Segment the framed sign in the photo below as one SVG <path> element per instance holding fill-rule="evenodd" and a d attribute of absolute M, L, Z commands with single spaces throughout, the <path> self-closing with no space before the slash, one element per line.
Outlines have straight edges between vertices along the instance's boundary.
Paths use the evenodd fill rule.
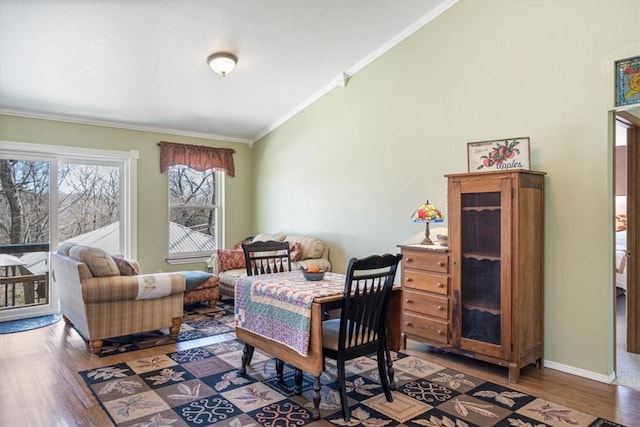
<path fill-rule="evenodd" d="M 530 158 L 529 137 L 514 138 L 468 143 L 468 172 L 505 171 L 512 169 L 530 169 Z"/>
<path fill-rule="evenodd" d="M 636 104 L 640 104 L 640 56 L 620 60 L 615 62 L 615 107 Z"/>

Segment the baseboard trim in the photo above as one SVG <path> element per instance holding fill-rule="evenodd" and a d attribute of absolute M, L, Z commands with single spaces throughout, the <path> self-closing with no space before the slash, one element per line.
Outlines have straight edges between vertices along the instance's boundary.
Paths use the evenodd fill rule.
<path fill-rule="evenodd" d="M 609 384 L 614 382 L 616 378 L 615 371 L 608 375 L 601 374 L 586 370 L 563 364 L 558 363 L 552 361 L 544 360 L 544 366 L 553 369 L 574 375 L 593 380 L 600 382 Z"/>

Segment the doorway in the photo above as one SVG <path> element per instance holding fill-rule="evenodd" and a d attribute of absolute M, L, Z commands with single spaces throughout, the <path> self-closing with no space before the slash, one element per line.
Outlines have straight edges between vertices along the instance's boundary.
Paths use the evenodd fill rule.
<path fill-rule="evenodd" d="M 638 204 L 640 200 L 638 196 L 640 180 L 640 107 L 626 112 L 618 112 L 615 116 L 616 153 L 615 158 L 615 240 L 614 245 L 615 253 L 616 317 L 616 371 L 618 384 L 640 390 L 640 289 L 638 289 L 637 279 L 639 270 L 637 253 L 638 243 Z"/>

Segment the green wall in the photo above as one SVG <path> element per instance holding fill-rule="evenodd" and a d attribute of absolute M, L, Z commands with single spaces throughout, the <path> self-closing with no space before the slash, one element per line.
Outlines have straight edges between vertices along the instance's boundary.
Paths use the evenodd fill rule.
<path fill-rule="evenodd" d="M 397 251 L 396 244 L 419 238 L 425 228 L 409 221 L 411 213 L 426 199 L 446 211 L 446 173 L 467 172 L 466 142 L 530 136 L 532 169 L 546 172 L 545 219 L 545 361 L 551 366 L 605 381 L 612 372 L 614 361 L 614 331 L 612 145 L 610 137 L 614 60 L 640 55 L 640 1 L 462 1 L 349 79 L 345 88 L 337 87 L 255 144 L 253 190 L 256 213 L 253 231 L 306 233 L 322 238 L 331 244 L 330 257 L 336 271 L 344 271 L 349 257 Z"/>
<path fill-rule="evenodd" d="M 159 170 L 159 149 L 157 142 L 166 141 L 234 149 L 235 177 L 225 177 L 226 212 L 225 247 L 232 246 L 246 236 L 250 219 L 251 202 L 249 189 L 251 174 L 251 150 L 247 144 L 223 142 L 215 140 L 105 127 L 0 115 L 0 141 L 8 141 L 129 151 L 138 150 L 140 154 L 138 162 L 137 214 L 138 220 L 137 228 L 138 251 L 137 257 L 145 272 L 172 271 L 191 269 L 205 269 L 205 263 L 169 265 L 165 261 L 168 253 L 168 182 L 166 174 L 161 174 Z"/>

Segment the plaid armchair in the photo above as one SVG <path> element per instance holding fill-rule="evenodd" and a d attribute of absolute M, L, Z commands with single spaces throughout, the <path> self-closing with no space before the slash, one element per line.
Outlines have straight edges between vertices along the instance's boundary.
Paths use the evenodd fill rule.
<path fill-rule="evenodd" d="M 89 342 L 92 353 L 100 353 L 104 339 L 154 330 L 160 328 L 169 328 L 171 337 L 176 338 L 180 330 L 183 313 L 183 296 L 185 288 L 185 276 L 179 273 L 139 274 L 139 266 L 134 262 L 117 259 L 97 248 L 65 243 L 61 245 L 57 252 L 51 255 L 51 274 L 59 292 L 61 312 L 66 323 L 71 325 Z"/>

